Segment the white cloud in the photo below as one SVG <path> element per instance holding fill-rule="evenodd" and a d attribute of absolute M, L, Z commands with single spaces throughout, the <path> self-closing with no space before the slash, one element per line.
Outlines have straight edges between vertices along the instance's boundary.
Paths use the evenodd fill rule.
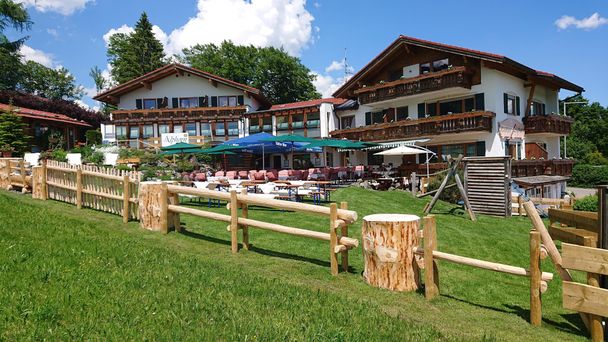
<path fill-rule="evenodd" d="M 77 99 L 73 101 L 82 108 L 87 109 L 87 110 L 91 108 L 90 106 L 81 100 Z"/>
<path fill-rule="evenodd" d="M 41 64 L 47 67 L 51 68 L 55 66 L 55 62 L 52 55 L 26 45 L 22 45 L 20 49 L 20 53 L 25 61 L 33 61 Z"/>
<path fill-rule="evenodd" d="M 47 33 L 55 38 L 58 38 L 59 36 L 59 34 L 57 30 L 52 28 L 47 28 L 46 31 Z"/>
<path fill-rule="evenodd" d="M 133 32 L 134 30 L 133 28 L 125 24 L 122 25 L 122 26 L 118 28 L 114 28 L 110 29 L 107 33 L 103 35 L 103 38 L 106 44 L 106 47 L 109 43 L 109 40 L 111 36 L 118 33 L 122 33 L 129 34 Z"/>
<path fill-rule="evenodd" d="M 346 62 L 345 59 L 340 60 L 342 61 L 337 61 L 335 60 L 331 62 L 329 66 L 325 68 L 325 72 L 328 73 L 336 71 L 344 71 Z M 355 70 L 350 66 L 346 65 L 346 68 L 349 73 L 351 73 Z"/>
<path fill-rule="evenodd" d="M 62 14 L 67 16 L 73 14 L 76 10 L 80 10 L 85 8 L 86 4 L 95 0 L 19 0 L 16 2 L 23 4 L 28 7 L 34 7 L 37 11 L 44 12 L 54 12 Z"/>
<path fill-rule="evenodd" d="M 555 25 L 561 30 L 568 29 L 571 25 L 579 29 L 592 30 L 604 25 L 608 24 L 608 19 L 600 16 L 597 12 L 586 18 L 578 19 L 571 16 L 565 15 L 555 21 Z"/>
<path fill-rule="evenodd" d="M 305 7 L 305 0 L 214 0 L 198 0 L 198 13 L 182 26 L 167 34 L 156 25 L 153 29 L 155 35 L 163 44 L 168 55 L 181 53 L 182 49 L 198 44 L 213 43 L 219 43 L 225 40 L 232 40 L 235 44 L 265 47 L 269 46 L 282 47 L 291 55 L 298 56 L 305 47 L 314 40 L 312 23 L 314 18 Z M 111 35 L 118 32 L 131 32 L 133 28 L 124 25 L 116 29 L 109 30 L 104 36 L 106 43 Z"/>
<path fill-rule="evenodd" d="M 342 77 L 336 77 L 329 75 L 323 75 L 313 71 L 312 74 L 316 76 L 316 78 L 313 84 L 318 92 L 320 93 L 323 98 L 332 97 L 332 94 L 341 86 L 345 83 L 348 78 Z"/>

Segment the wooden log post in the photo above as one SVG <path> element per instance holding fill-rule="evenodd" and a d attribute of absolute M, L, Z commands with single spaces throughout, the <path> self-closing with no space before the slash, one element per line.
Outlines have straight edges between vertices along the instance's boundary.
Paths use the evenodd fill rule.
<path fill-rule="evenodd" d="M 473 211 L 469 200 L 459 176 L 456 172 L 454 176 L 457 186 L 460 192 L 465 204 L 465 208 L 469 216 L 472 221 L 476 221 L 476 217 Z"/>
<path fill-rule="evenodd" d="M 181 227 L 180 214 L 176 212 L 170 212 L 169 216 L 167 217 L 171 220 L 172 224 L 169 226 L 172 226 L 177 233 L 183 232 L 182 231 Z M 179 206 L 179 195 L 176 193 L 172 193 L 168 196 L 168 200 L 171 205 Z"/>
<path fill-rule="evenodd" d="M 168 198 L 167 183 L 148 181 L 139 183 L 138 197 L 139 207 L 140 226 L 144 229 L 166 233 L 173 227 L 173 216 L 175 213 L 168 211 Z"/>
<path fill-rule="evenodd" d="M 417 194 L 417 177 L 416 172 L 412 172 L 411 175 L 411 181 L 410 179 L 411 187 L 411 192 L 413 196 L 416 196 Z"/>
<path fill-rule="evenodd" d="M 424 216 L 423 225 L 424 260 L 425 280 L 425 297 L 428 301 L 439 294 L 439 281 L 437 264 L 433 258 L 433 250 L 437 249 L 436 224 L 434 215 Z"/>
<path fill-rule="evenodd" d="M 594 314 L 589 314 L 589 327 L 591 338 L 593 342 L 600 342 L 604 341 L 604 329 L 602 323 L 602 317 Z M 600 275 L 596 273 L 591 272 L 587 272 L 587 284 L 594 287 L 600 287 Z M 596 247 L 595 241 L 594 241 L 589 237 L 584 237 L 584 247 Z"/>
<path fill-rule="evenodd" d="M 518 216 L 522 217 L 524 212 L 523 203 L 523 199 L 521 195 L 519 195 L 518 197 L 517 195 L 518 211 Z"/>
<path fill-rule="evenodd" d="M 42 186 L 42 179 L 43 167 L 41 166 L 34 166 L 32 169 L 32 174 L 31 178 L 32 184 L 32 198 L 35 199 L 43 199 Z"/>
<path fill-rule="evenodd" d="M 26 174 L 25 164 L 25 160 L 23 159 L 21 159 L 19 163 L 20 167 L 20 171 L 22 186 L 22 193 L 26 193 L 28 190 L 28 186 Z"/>
<path fill-rule="evenodd" d="M 82 170 L 80 167 L 76 172 L 76 204 L 78 209 L 82 209 Z"/>
<path fill-rule="evenodd" d="M 541 287 L 541 272 L 540 268 L 541 250 L 541 237 L 539 232 L 534 230 L 530 232 L 530 270 L 529 268 L 530 276 L 529 278 L 530 282 L 530 323 L 534 326 L 540 326 L 542 321 Z"/>
<path fill-rule="evenodd" d="M 249 238 L 249 230 L 248 225 L 241 225 L 242 233 L 242 241 L 243 247 L 246 251 L 250 249 Z M 248 218 L 248 204 L 242 202 L 241 207 L 241 215 L 244 219 Z M 246 196 L 247 194 L 247 188 L 243 188 L 241 192 L 242 195 Z"/>
<path fill-rule="evenodd" d="M 419 273 L 413 249 L 418 243 L 418 230 L 420 218 L 414 215 L 388 214 L 377 214 L 364 217 L 362 225 L 363 252 L 365 263 L 363 277 L 370 285 L 396 291 L 414 291 L 420 288 Z"/>
<path fill-rule="evenodd" d="M 5 159 L 5 164 L 6 182 L 6 190 L 10 190 L 12 189 L 11 180 L 11 159 Z"/>
<path fill-rule="evenodd" d="M 342 269 L 344 272 L 348 272 L 349 265 L 348 258 L 348 248 L 345 248 L 341 253 L 341 257 Z M 348 237 L 348 224 L 344 223 L 346 224 L 341 225 L 341 232 L 340 237 Z M 348 203 L 346 202 L 341 202 L 340 205 L 340 209 L 348 210 Z"/>
<path fill-rule="evenodd" d="M 331 275 L 337 275 L 339 271 L 338 268 L 338 260 L 337 256 L 336 247 L 338 245 L 337 228 L 336 222 L 337 220 L 337 203 L 330 203 L 330 222 L 329 226 L 330 240 L 330 259 Z"/>
<path fill-rule="evenodd" d="M 48 199 L 48 195 L 47 174 L 47 161 L 45 158 L 42 163 L 41 187 L 41 198 L 42 200 L 46 200 Z"/>
<path fill-rule="evenodd" d="M 231 237 L 231 247 L 232 253 L 238 253 L 238 203 L 236 191 L 232 190 L 230 193 L 230 209 L 231 219 L 230 223 Z"/>
<path fill-rule="evenodd" d="M 129 176 L 125 174 L 123 177 L 123 208 L 122 215 L 123 223 L 128 223 L 129 219 L 130 197 L 131 196 L 130 191 L 130 183 Z"/>

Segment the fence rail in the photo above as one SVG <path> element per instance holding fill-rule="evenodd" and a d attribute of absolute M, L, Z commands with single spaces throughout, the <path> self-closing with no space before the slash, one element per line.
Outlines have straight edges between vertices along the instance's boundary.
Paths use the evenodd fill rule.
<path fill-rule="evenodd" d="M 7 189 L 14 187 L 20 187 L 24 193 L 25 192 L 30 191 L 32 187 L 32 182 L 31 178 L 32 168 L 30 164 L 19 158 L 0 158 L 0 186 Z"/>
<path fill-rule="evenodd" d="M 166 184 L 162 183 L 160 187 L 161 191 L 160 200 L 160 225 L 163 232 L 167 233 L 170 226 L 174 226 L 176 231 L 180 231 L 179 220 L 179 214 L 187 214 L 229 223 L 228 229 L 231 233 L 231 248 L 234 253 L 238 252 L 238 231 L 242 230 L 242 241 L 244 249 L 249 249 L 249 227 L 330 242 L 330 259 L 331 271 L 333 275 L 338 274 L 338 253 L 342 258 L 342 269 L 348 271 L 348 251 L 358 246 L 358 240 L 348 237 L 348 226 L 358 219 L 356 212 L 347 210 L 347 202 L 342 202 L 340 209 L 334 202 L 328 207 L 257 197 L 253 195 L 249 195 L 244 191 L 239 194 L 234 191 L 227 193 Z M 248 218 L 248 208 L 252 205 L 284 210 L 295 211 L 324 216 L 329 218 L 329 232 L 321 232 L 286 226 L 274 223 L 261 221 Z M 223 214 L 179 206 L 178 195 L 186 195 L 227 201 L 229 203 L 230 215 Z M 237 212 L 240 207 L 241 215 Z"/>
<path fill-rule="evenodd" d="M 123 216 L 123 221 L 126 222 L 131 219 L 139 219 L 138 200 L 138 187 L 141 177 L 139 172 L 119 170 L 88 165 L 70 165 L 66 163 L 54 161 L 46 161 L 40 168 L 40 172 L 34 179 L 35 187 L 40 189 L 38 196 L 44 199 L 52 199 L 73 204 L 79 208 L 86 207 Z"/>

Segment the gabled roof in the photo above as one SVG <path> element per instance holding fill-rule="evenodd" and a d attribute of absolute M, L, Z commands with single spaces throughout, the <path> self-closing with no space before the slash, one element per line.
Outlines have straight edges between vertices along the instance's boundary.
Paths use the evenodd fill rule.
<path fill-rule="evenodd" d="M 167 77 L 177 73 L 187 73 L 204 78 L 235 88 L 242 90 L 246 93 L 251 95 L 265 105 L 271 105 L 263 95 L 260 90 L 201 70 L 177 63 L 172 63 L 159 68 L 134 79 L 97 94 L 94 99 L 100 101 L 113 104 L 117 104 L 117 98 L 124 94 L 140 88 L 144 87 L 148 84 Z"/>
<path fill-rule="evenodd" d="M 92 127 L 91 125 L 83 121 L 78 120 L 65 115 L 56 113 L 48 112 L 26 108 L 14 106 L 9 105 L 0 103 L 0 111 L 8 112 L 12 110 L 13 113 L 19 116 L 24 117 L 48 121 L 58 122 L 87 127 Z"/>
<path fill-rule="evenodd" d="M 246 113 L 246 114 L 274 112 L 279 111 L 317 107 L 324 103 L 329 103 L 335 105 L 339 105 L 347 101 L 347 99 L 337 98 L 321 98 L 323 99 L 318 99 L 296 102 L 280 104 L 272 105 L 270 109 L 251 112 Z"/>
<path fill-rule="evenodd" d="M 479 59 L 495 63 L 508 65 L 529 76 L 542 78 L 560 88 L 566 89 L 580 93 L 584 91 L 582 87 L 561 78 L 555 75 L 530 68 L 503 55 L 465 48 L 453 45 L 444 44 L 402 35 L 401 35 L 373 59 L 343 85 L 334 92 L 332 96 L 339 97 L 346 97 L 346 91 L 370 71 L 372 70 L 375 65 L 391 54 L 395 50 L 403 45 L 409 45 L 422 47 Z"/>

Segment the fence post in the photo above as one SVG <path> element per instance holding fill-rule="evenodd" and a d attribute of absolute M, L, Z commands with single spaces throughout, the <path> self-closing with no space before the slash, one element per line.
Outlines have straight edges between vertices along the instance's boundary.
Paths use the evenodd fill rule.
<path fill-rule="evenodd" d="M 604 333 L 602 323 L 602 317 L 593 314 L 589 314 L 589 327 L 591 338 L 593 342 L 600 342 L 604 341 Z M 587 284 L 591 286 L 598 287 L 600 286 L 600 278 L 598 274 L 587 272 Z M 583 243 L 584 247 L 591 247 L 595 248 L 596 246 L 590 237 L 585 237 Z"/>
<path fill-rule="evenodd" d="M 11 173 L 11 159 L 6 159 L 6 167 L 7 181 L 7 185 L 6 189 L 9 190 L 13 189 L 12 188 Z"/>
<path fill-rule="evenodd" d="M 336 230 L 337 230 L 336 224 L 337 218 L 337 203 L 331 203 L 330 206 L 330 257 L 331 275 L 337 275 L 339 271 L 338 270 L 338 265 L 337 254 L 335 250 L 338 241 L 337 236 Z"/>
<path fill-rule="evenodd" d="M 42 172 L 41 179 L 42 177 L 41 186 L 41 199 L 43 200 L 47 200 L 48 198 L 47 174 L 47 161 L 45 158 L 42 163 Z"/>
<path fill-rule="evenodd" d="M 412 172 L 411 175 L 411 181 L 410 179 L 411 186 L 411 190 L 412 196 L 416 196 L 417 192 L 417 179 L 416 172 Z"/>
<path fill-rule="evenodd" d="M 25 161 L 26 160 L 22 159 L 20 161 L 20 170 L 22 181 L 22 193 L 25 193 L 27 190 L 27 185 L 25 167 Z"/>
<path fill-rule="evenodd" d="M 425 297 L 428 301 L 439 294 L 439 281 L 437 264 L 435 262 L 433 258 L 433 252 L 437 247 L 436 228 L 436 224 L 434 215 L 429 215 L 424 217 L 423 222 L 423 232 L 424 254 L 425 278 Z"/>
<path fill-rule="evenodd" d="M 172 211 L 168 217 L 171 216 L 172 221 L 172 225 L 176 232 L 180 233 L 182 231 L 181 228 L 180 214 Z M 172 193 L 169 197 L 168 199 L 171 205 L 179 205 L 179 194 L 175 193 Z"/>
<path fill-rule="evenodd" d="M 236 191 L 232 190 L 230 193 L 230 209 L 231 219 L 230 223 L 231 237 L 231 245 L 232 253 L 238 253 L 238 201 Z"/>
<path fill-rule="evenodd" d="M 82 169 L 78 168 L 76 172 L 76 204 L 78 209 L 82 209 Z"/>
<path fill-rule="evenodd" d="M 167 183 L 163 182 L 161 185 L 160 198 L 160 220 L 161 232 L 164 234 L 168 234 L 168 194 Z"/>
<path fill-rule="evenodd" d="M 243 247 L 246 251 L 250 249 L 249 240 L 249 235 L 248 226 L 246 225 L 241 225 L 242 233 L 242 237 Z M 248 205 L 245 203 L 241 203 L 242 217 L 244 218 L 248 218 Z M 244 196 L 248 195 L 247 188 L 243 188 L 241 194 Z"/>
<path fill-rule="evenodd" d="M 530 277 L 530 323 L 534 326 L 540 326 L 542 321 L 541 283 L 540 257 L 541 251 L 541 239 L 540 232 L 533 230 L 530 233 L 530 271 L 529 269 Z"/>
<path fill-rule="evenodd" d="M 129 176 L 125 174 L 123 177 L 123 223 L 127 223 L 129 220 L 130 196 L 131 196 L 130 191 L 130 183 Z"/>
<path fill-rule="evenodd" d="M 518 206 L 518 216 L 523 216 L 524 209 L 523 206 L 523 200 L 521 195 L 520 194 L 517 198 Z"/>
<path fill-rule="evenodd" d="M 350 250 L 346 249 L 341 252 L 341 256 L 342 268 L 344 272 L 348 272 L 348 253 L 349 251 Z M 345 223 L 341 227 L 341 237 L 348 237 L 348 226 L 345 221 Z M 346 202 L 341 202 L 340 205 L 340 209 L 348 210 L 348 203 Z"/>

